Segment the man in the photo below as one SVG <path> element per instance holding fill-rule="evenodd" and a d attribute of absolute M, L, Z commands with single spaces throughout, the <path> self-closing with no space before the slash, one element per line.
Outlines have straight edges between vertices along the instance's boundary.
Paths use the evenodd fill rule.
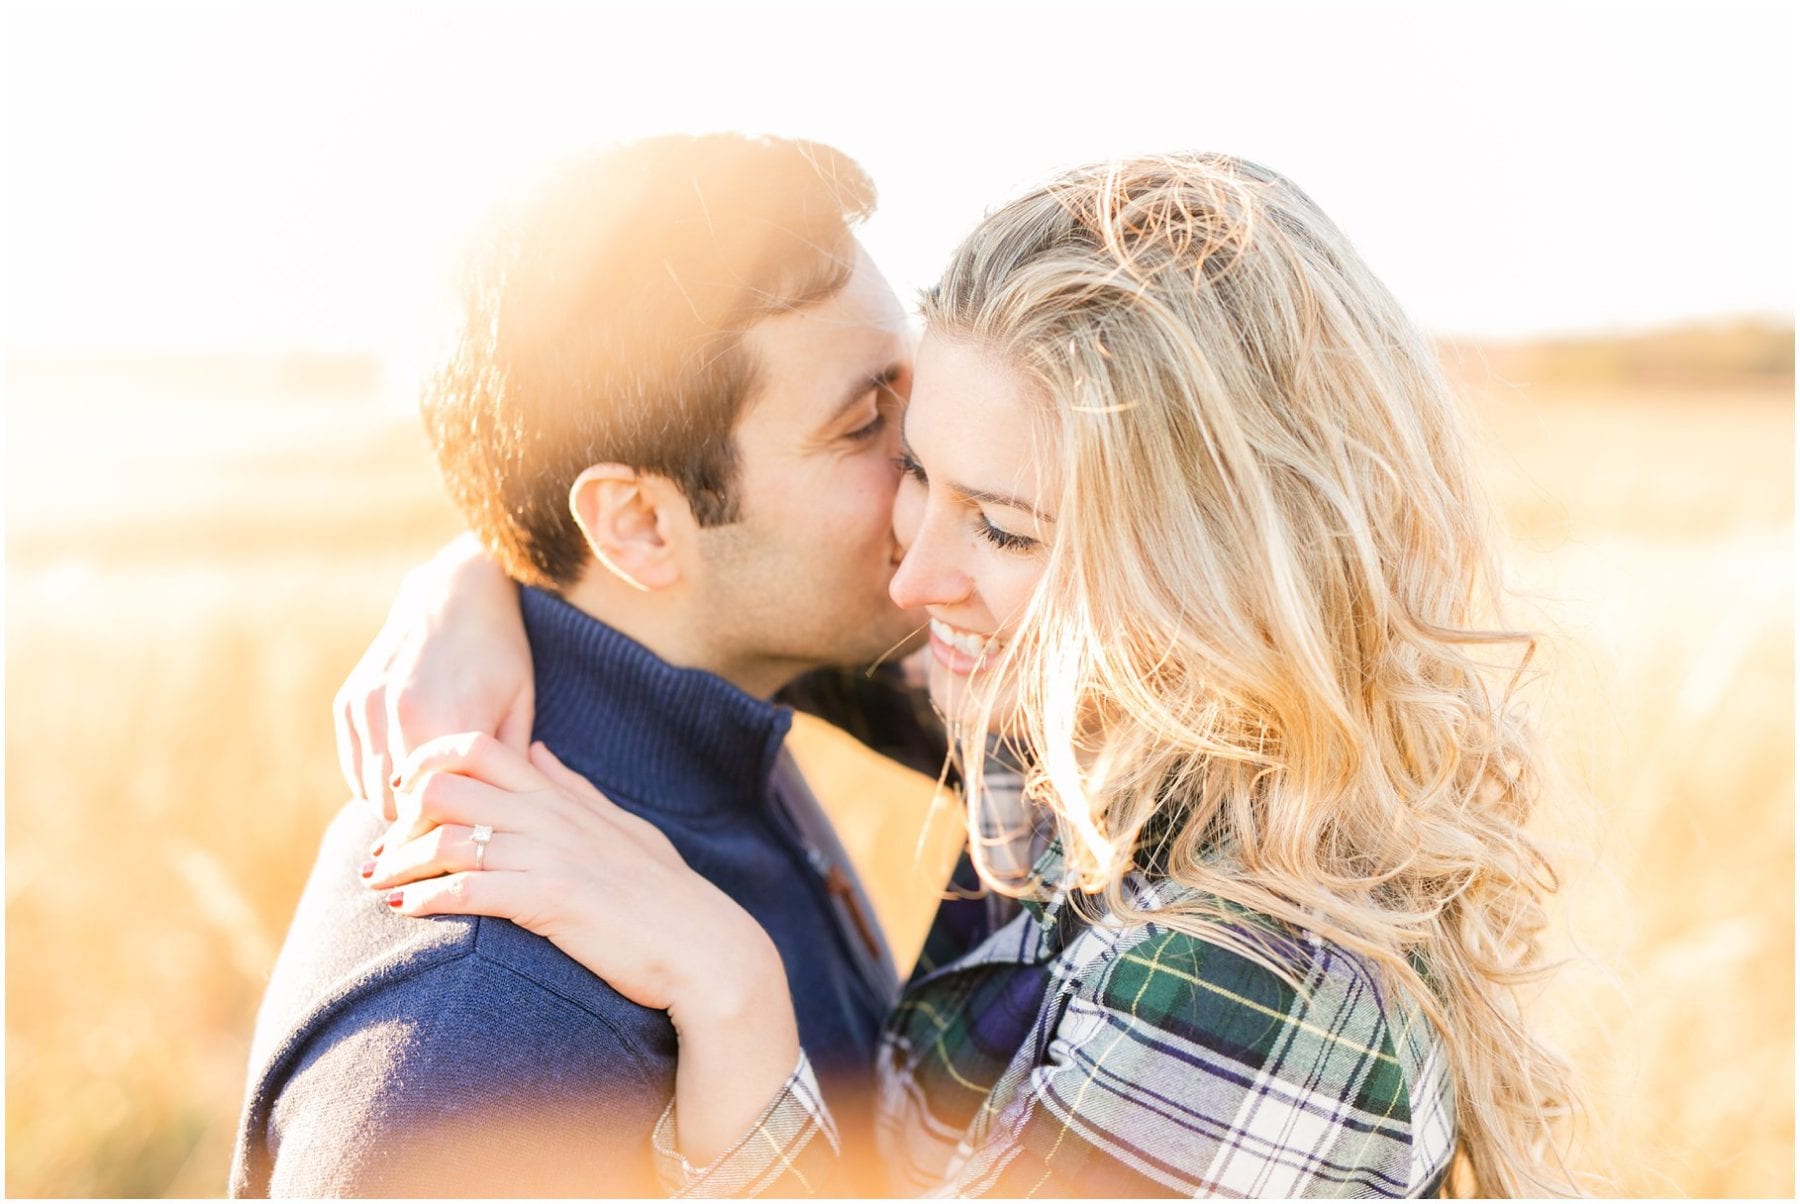
<path fill-rule="evenodd" d="M 907 642 L 918 623 L 889 602 L 897 414 L 908 379 L 903 312 L 850 231 L 872 206 L 873 187 L 842 154 L 813 144 L 712 136 L 658 138 L 564 165 L 497 220 L 470 267 L 457 337 L 426 391 L 425 416 L 446 482 L 474 530 L 518 583 L 536 677 L 536 737 L 620 804 L 661 827 L 686 860 L 749 910 L 775 941 L 789 976 L 803 1039 L 830 1092 L 853 1093 L 869 1080 L 877 1025 L 894 992 L 895 971 L 833 834 L 780 752 L 789 714 L 768 698 L 809 668 L 870 661 Z M 234 1195 L 647 1194 L 649 1132 L 671 1095 L 676 1041 L 665 1015 L 630 1004 L 542 939 L 497 919 L 397 917 L 359 880 L 381 817 L 360 801 L 344 809 L 328 833 L 260 1014 L 231 1185 Z"/>

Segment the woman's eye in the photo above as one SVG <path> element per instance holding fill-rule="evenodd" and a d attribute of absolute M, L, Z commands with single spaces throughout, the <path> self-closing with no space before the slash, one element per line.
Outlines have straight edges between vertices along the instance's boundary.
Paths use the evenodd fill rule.
<path fill-rule="evenodd" d="M 995 526 L 984 516 L 979 517 L 979 535 L 998 548 L 1011 551 L 1023 551 L 1038 547 L 1038 541 L 1033 538 L 1012 533 Z"/>
<path fill-rule="evenodd" d="M 893 464 L 907 477 L 922 484 L 926 482 L 926 475 L 921 465 L 908 454 L 903 453 L 892 460 Z"/>

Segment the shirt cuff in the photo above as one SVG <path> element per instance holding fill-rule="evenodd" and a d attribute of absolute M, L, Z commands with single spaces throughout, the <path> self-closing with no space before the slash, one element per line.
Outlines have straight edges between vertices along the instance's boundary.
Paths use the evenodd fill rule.
<path fill-rule="evenodd" d="M 658 1181 L 670 1196 L 716 1197 L 761 1195 L 788 1173 L 798 1180 L 776 1194 L 786 1196 L 814 1194 L 796 1165 L 799 1155 L 818 1135 L 823 1137 L 834 1156 L 840 1147 L 833 1119 L 823 1099 L 804 1049 L 780 1091 L 741 1138 L 730 1149 L 705 1167 L 695 1168 L 675 1148 L 676 1119 L 674 1099 L 666 1106 L 651 1134 Z"/>

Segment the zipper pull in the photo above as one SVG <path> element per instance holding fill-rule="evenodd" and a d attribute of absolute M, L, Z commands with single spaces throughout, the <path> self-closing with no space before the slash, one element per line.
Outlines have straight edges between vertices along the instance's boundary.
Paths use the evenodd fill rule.
<path fill-rule="evenodd" d="M 847 876 L 839 866 L 830 865 L 823 873 L 825 887 L 829 895 L 837 897 L 848 912 L 855 930 L 872 958 L 879 961 L 881 957 L 880 944 L 860 906 L 857 895 Z"/>

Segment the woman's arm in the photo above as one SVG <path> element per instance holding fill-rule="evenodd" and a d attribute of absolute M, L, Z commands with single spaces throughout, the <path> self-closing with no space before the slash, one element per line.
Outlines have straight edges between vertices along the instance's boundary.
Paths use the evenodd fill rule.
<path fill-rule="evenodd" d="M 1375 975 L 1344 951 L 1310 940 L 1289 949 L 1303 992 L 1262 964 L 1211 940 L 1154 926 L 1088 927 L 1052 962 L 994 963 L 987 986 L 954 977 L 927 979 L 903 997 L 882 1071 L 905 1079 L 882 1097 L 899 1110 L 883 1117 L 894 1189 L 961 1196 L 1410 1195 L 1433 1189 L 1448 1162 L 1455 1126 L 1442 1061 L 1416 1008 L 1400 1019 Z M 814 1195 L 841 1172 L 832 1124 L 798 1044 L 793 1008 L 778 952 L 756 921 L 714 885 L 692 872 L 660 829 L 620 809 L 536 744 L 525 759 L 488 736 L 441 739 L 420 749 L 402 775 L 399 816 L 368 879 L 400 913 L 503 916 L 549 939 L 632 1001 L 669 1012 L 680 1039 L 674 1101 L 656 1135 L 665 1182 L 679 1195 Z M 1025 985 L 1046 993 L 1021 1015 L 1026 1030 L 1009 1065 L 997 1065 L 983 1000 L 1013 1013 Z M 1022 948 L 1030 949 L 1036 919 L 1020 915 Z M 1170 900 L 1146 895 L 1137 902 L 1154 910 Z"/>
<path fill-rule="evenodd" d="M 465 731 L 482 731 L 523 753 L 532 728 L 534 691 L 531 657 L 520 613 L 516 586 L 485 553 L 475 536 L 465 533 L 408 575 L 383 627 L 334 697 L 334 722 L 341 768 L 353 795 L 380 803 L 388 820 L 396 815 L 389 776 L 413 749 L 433 738 Z"/>
<path fill-rule="evenodd" d="M 669 1012 L 680 1042 L 674 1103 L 677 1147 L 691 1164 L 709 1163 L 732 1148 L 783 1091 L 800 1055 L 796 1019 L 780 954 L 762 927 L 730 897 L 689 868 L 663 832 L 617 806 L 537 743 L 524 758 L 491 737 L 477 733 L 436 740 L 418 749 L 400 774 L 399 815 L 367 877 L 397 912 L 418 916 L 446 913 L 502 916 L 546 938 L 635 1003 Z M 478 824 L 490 829 L 476 869 Z"/>
<path fill-rule="evenodd" d="M 1214 942 L 1150 925 L 1121 929 L 1089 928 L 1052 963 L 994 963 L 985 981 L 955 976 L 910 988 L 892 1022 L 881 1073 L 900 1078 L 883 1086 L 887 1193 L 957 1197 L 1055 1198 L 1412 1196 L 1436 1194 L 1455 1140 L 1454 1100 L 1440 1045 L 1420 1010 L 1388 995 L 1370 970 L 1344 951 L 1320 942 L 1292 949 L 1303 991 L 1261 964 Z M 665 1184 L 680 1195 L 808 1195 L 835 1168 L 828 1119 L 808 1107 L 816 1092 L 803 1066 L 750 1134 L 712 1165 L 693 1173 L 665 1153 L 658 1162 Z M 995 1063 L 994 1040 L 1018 1002 L 1015 989 L 1034 979 L 1045 991 L 1014 1054 Z"/>

